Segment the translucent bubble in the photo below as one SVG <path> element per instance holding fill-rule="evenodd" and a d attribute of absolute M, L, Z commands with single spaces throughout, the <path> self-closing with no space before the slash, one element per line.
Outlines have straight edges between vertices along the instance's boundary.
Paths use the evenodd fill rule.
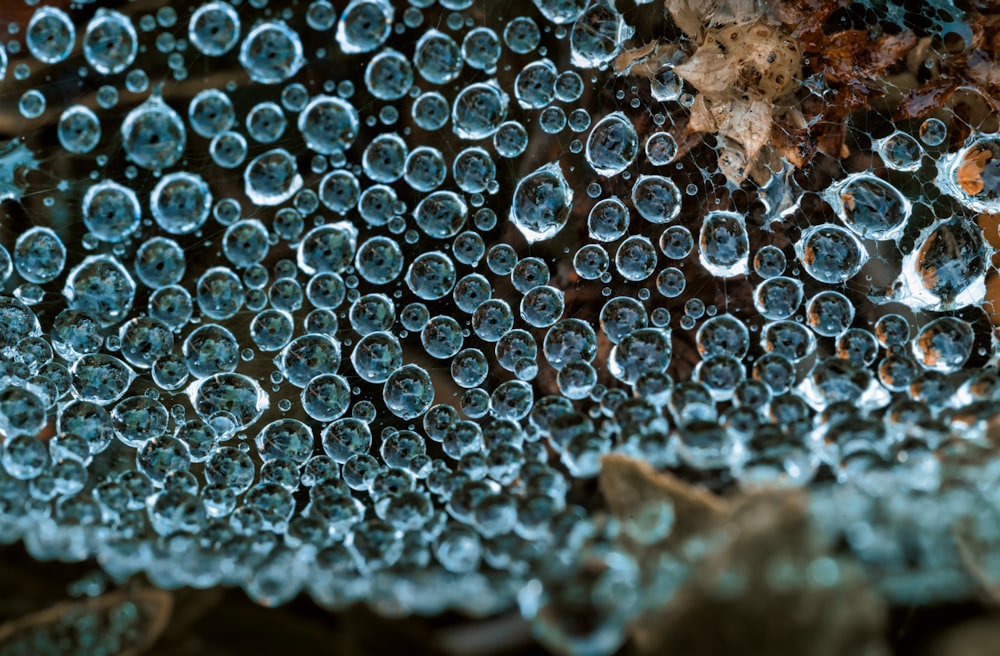
<path fill-rule="evenodd" d="M 384 0 L 352 0 L 343 11 L 336 33 L 336 39 L 344 55 L 373 51 L 380 47 L 390 35 L 395 9 L 390 3 Z"/>
<path fill-rule="evenodd" d="M 559 321 L 547 331 L 543 345 L 543 351 L 547 360 L 552 367 L 558 370 L 571 361 L 578 361 L 591 362 L 596 357 L 597 339 L 593 329 L 589 324 L 579 319 L 570 318 Z"/>
<path fill-rule="evenodd" d="M 812 227 L 804 231 L 796 246 L 796 252 L 806 272 L 815 279 L 827 283 L 838 283 L 845 282 L 857 274 L 865 263 L 868 257 L 863 245 L 858 238 L 845 229 L 837 226 L 827 224 Z"/>
<path fill-rule="evenodd" d="M 238 276 L 226 267 L 211 267 L 197 281 L 196 301 L 203 315 L 209 318 L 218 320 L 227 319 L 235 315 L 243 305 L 246 297 L 246 292 Z"/>
<path fill-rule="evenodd" d="M 328 155 L 345 151 L 355 142 L 359 129 L 359 121 L 357 109 L 348 101 L 332 96 L 320 95 L 313 98 L 302 111 L 297 120 L 297 125 L 307 146 L 318 153 Z"/>
<path fill-rule="evenodd" d="M 474 312 L 472 318 L 472 328 L 476 335 L 481 339 L 487 342 L 495 342 L 505 333 L 513 327 L 514 318 L 510 306 L 505 301 L 498 299 L 489 299 L 481 303 Z"/>
<path fill-rule="evenodd" d="M 508 107 L 508 97 L 494 81 L 471 84 L 463 88 L 456 96 L 451 113 L 453 131 L 460 139 L 476 140 L 485 138 L 494 134 L 507 117 Z"/>
<path fill-rule="evenodd" d="M 659 224 L 669 222 L 675 219 L 681 210 L 681 197 L 680 192 L 675 183 L 668 178 L 655 175 L 641 175 L 636 181 L 632 188 L 631 196 L 634 207 L 643 218 L 650 222 Z"/>
<path fill-rule="evenodd" d="M 887 314 L 880 317 L 875 324 L 874 334 L 883 347 L 887 348 L 902 345 L 910 342 L 910 324 L 905 318 L 897 314 Z"/>
<path fill-rule="evenodd" d="M 803 297 L 803 286 L 802 282 L 793 278 L 778 276 L 766 280 L 757 286 L 754 292 L 754 306 L 763 317 L 770 320 L 785 319 L 791 317 L 801 305 Z"/>
<path fill-rule="evenodd" d="M 615 197 L 602 200 L 595 204 L 588 216 L 588 231 L 590 237 L 599 241 L 608 242 L 616 241 L 626 233 L 630 222 L 630 218 L 627 206 Z"/>
<path fill-rule="evenodd" d="M 799 362 L 814 352 L 816 345 L 816 339 L 813 333 L 802 325 L 791 320 L 781 320 L 766 324 L 762 332 L 762 344 L 765 350 L 782 356 L 792 363 Z M 775 393 L 779 393 L 776 389 L 772 388 Z"/>
<path fill-rule="evenodd" d="M 504 42 L 511 51 L 520 54 L 526 54 L 538 47 L 541 37 L 540 31 L 534 20 L 527 16 L 518 16 L 508 21 L 504 29 L 503 36 Z"/>
<path fill-rule="evenodd" d="M 340 344 L 332 338 L 326 335 L 314 334 L 305 334 L 296 338 L 282 350 L 280 361 L 281 370 L 288 379 L 290 383 L 298 387 L 304 387 L 311 379 L 320 374 L 336 372 L 340 366 L 341 358 Z"/>
<path fill-rule="evenodd" d="M 664 166 L 672 161 L 676 156 L 678 148 L 673 136 L 666 132 L 656 132 L 648 137 L 645 144 L 645 151 L 647 158 L 652 165 L 657 166 Z"/>
<path fill-rule="evenodd" d="M 309 5 L 306 11 L 306 21 L 310 28 L 317 31 L 326 31 L 332 28 L 336 20 L 336 11 L 332 4 L 326 0 L 314 0 Z"/>
<path fill-rule="evenodd" d="M 188 40 L 198 51 L 207 56 L 218 57 L 228 53 L 239 41 L 241 23 L 237 12 L 229 3 L 213 1 L 203 4 L 194 11 L 189 22 L 188 35 Z"/>
<path fill-rule="evenodd" d="M 434 386 L 431 378 L 424 369 L 414 364 L 407 364 L 393 372 L 386 381 L 383 390 L 383 398 L 388 409 L 396 416 L 405 420 L 414 419 L 420 416 L 430 407 L 434 397 Z"/>
<path fill-rule="evenodd" d="M 464 36 L 461 48 L 463 58 L 470 67 L 481 70 L 488 71 L 494 69 L 501 55 L 501 42 L 495 31 L 487 27 L 477 27 L 468 31 Z"/>
<path fill-rule="evenodd" d="M 24 480 L 30 480 L 42 474 L 49 465 L 49 454 L 43 442 L 30 433 L 21 435 L 12 435 L 6 439 L 0 452 L 0 463 L 8 474 L 15 479 Z M 7 422 L 4 417 L 0 417 L 0 423 L 5 423 L 5 431 Z"/>
<path fill-rule="evenodd" d="M 673 66 L 668 64 L 661 67 L 655 72 L 650 81 L 650 89 L 652 97 L 659 102 L 673 102 L 679 99 L 683 91 L 683 80 L 673 71 Z"/>
<path fill-rule="evenodd" d="M 587 5 L 586 0 L 534 0 L 534 4 L 546 19 L 553 23 L 561 25 L 570 23 L 576 20 L 583 12 Z"/>
<path fill-rule="evenodd" d="M 197 381 L 189 388 L 188 395 L 194 409 L 202 418 L 209 419 L 221 412 L 228 414 L 234 423 L 234 430 L 242 430 L 256 422 L 269 406 L 268 395 L 262 390 L 257 382 L 245 375 L 234 373 L 221 373 Z"/>
<path fill-rule="evenodd" d="M 372 444 L 372 436 L 367 424 L 353 418 L 346 418 L 336 420 L 323 430 L 321 438 L 324 450 L 333 460 L 339 463 L 347 462 L 356 456 L 362 456 L 367 454 Z M 348 474 L 345 470 L 345 479 Z"/>
<path fill-rule="evenodd" d="M 449 117 L 449 111 L 447 101 L 444 96 L 437 92 L 432 91 L 422 93 L 414 100 L 411 110 L 412 117 L 417 126 L 424 130 L 434 131 L 444 126 Z"/>
<path fill-rule="evenodd" d="M 246 167 L 244 174 L 244 188 L 246 194 L 255 205 L 274 206 L 283 203 L 292 198 L 303 185 L 303 179 L 299 173 L 295 159 L 288 151 L 282 148 L 277 148 L 258 155 Z"/>
<path fill-rule="evenodd" d="M 898 130 L 890 135 L 874 142 L 873 146 L 887 166 L 895 170 L 909 172 L 915 171 L 920 168 L 924 152 L 918 141 L 909 134 Z"/>
<path fill-rule="evenodd" d="M 494 182 L 496 175 L 496 167 L 488 152 L 482 148 L 475 147 L 462 150 L 456 157 L 453 164 L 453 175 L 456 183 L 461 190 L 467 193 L 479 193 L 487 190 Z"/>
<path fill-rule="evenodd" d="M 18 105 L 19 112 L 24 118 L 31 119 L 37 118 L 43 114 L 46 108 L 47 104 L 45 96 L 38 89 L 30 89 L 22 94 L 19 100 Z"/>
<path fill-rule="evenodd" d="M 552 102 L 555 96 L 555 84 L 558 77 L 558 72 L 554 63 L 548 59 L 541 59 L 525 66 L 516 77 L 514 86 L 515 96 L 520 106 L 526 109 L 542 109 Z"/>
<path fill-rule="evenodd" d="M 96 96 L 97 105 L 104 109 L 110 109 L 114 107 L 118 104 L 120 98 L 118 88 L 111 85 L 103 85 L 98 88 Z"/>
<path fill-rule="evenodd" d="M 556 161 L 545 165 L 524 177 L 520 180 L 515 188 L 509 218 L 530 243 L 549 239 L 559 232 L 567 223 L 572 205 L 573 192 L 563 175 L 561 167 Z"/>
<path fill-rule="evenodd" d="M 750 346 L 750 336 L 746 325 L 731 314 L 721 314 L 704 322 L 696 334 L 696 341 L 699 353 L 703 357 L 726 356 L 741 359 L 747 354 Z"/>
<path fill-rule="evenodd" d="M 730 212 L 712 211 L 703 220 L 699 241 L 699 262 L 714 276 L 727 278 L 744 275 L 748 272 L 748 264 L 749 242 L 744 217 L 740 214 Z"/>
<path fill-rule="evenodd" d="M 390 183 L 402 177 L 407 154 L 407 147 L 402 138 L 395 134 L 383 134 L 372 140 L 365 149 L 362 160 L 363 170 L 368 177 L 377 182 Z"/>
<path fill-rule="evenodd" d="M 211 138 L 231 128 L 235 123 L 235 114 L 231 100 L 225 93 L 217 89 L 205 89 L 196 94 L 189 105 L 188 114 L 190 124 L 193 130 L 202 137 Z"/>
<path fill-rule="evenodd" d="M 350 386 L 344 378 L 336 374 L 330 373 L 317 376 L 310 380 L 304 388 L 301 394 L 302 407 L 310 417 L 317 421 L 326 422 L 338 419 L 347 411 L 350 403 Z"/>
<path fill-rule="evenodd" d="M 174 353 L 169 353 L 158 358 L 151 363 L 151 375 L 154 382 L 159 388 L 169 391 L 177 390 L 187 382 L 189 375 L 188 369 L 182 357 Z"/>
<path fill-rule="evenodd" d="M 474 267 L 478 265 L 485 253 L 485 244 L 481 236 L 476 231 L 465 231 L 456 236 L 452 246 L 452 250 L 457 261 L 461 263 Z"/>
<path fill-rule="evenodd" d="M 19 275 L 27 281 L 40 284 L 52 281 L 59 276 L 65 266 L 66 258 L 66 249 L 62 242 L 54 231 L 45 227 L 35 226 L 21 233 L 15 243 L 13 254 L 13 264 Z"/>
<path fill-rule="evenodd" d="M 630 281 L 640 281 L 646 279 L 655 271 L 657 262 L 656 250 L 652 243 L 646 236 L 634 235 L 624 240 L 616 251 L 615 262 L 616 269 L 623 278 Z"/>
<path fill-rule="evenodd" d="M 402 366 L 402 349 L 397 339 L 390 333 L 383 331 L 379 331 L 366 334 L 358 343 L 351 354 L 351 361 L 357 375 L 371 383 L 384 383 L 391 373 Z"/>
<path fill-rule="evenodd" d="M 966 207 L 976 212 L 1000 213 L 1000 139 L 995 135 L 985 135 L 972 140 L 954 154 L 942 156 L 938 163 L 937 185 L 945 193 L 955 198 Z"/>
<path fill-rule="evenodd" d="M 947 128 L 943 122 L 936 118 L 928 118 L 920 125 L 919 132 L 920 139 L 928 146 L 937 146 L 943 143 L 947 136 Z"/>
<path fill-rule="evenodd" d="M 593 128 L 587 140 L 585 154 L 588 162 L 599 175 L 611 177 L 623 172 L 633 161 L 638 150 L 638 136 L 632 122 L 621 112 L 615 112 L 599 120 Z"/>
<path fill-rule="evenodd" d="M 584 83 L 582 77 L 574 71 L 563 71 L 559 75 L 555 83 L 555 92 L 556 98 L 563 102 L 573 102 L 579 99 L 582 95 L 584 88 Z"/>
<path fill-rule="evenodd" d="M 206 377 L 218 373 L 235 371 L 239 361 L 239 345 L 234 335 L 226 328 L 217 324 L 205 324 L 197 328 L 188 335 L 183 344 L 183 353 L 186 364 L 192 375 L 198 378 Z"/>
<path fill-rule="evenodd" d="M 272 143 L 281 138 L 287 125 L 287 121 L 280 106 L 273 102 L 262 102 L 253 106 L 248 113 L 246 119 L 247 134 L 258 143 Z"/>
<path fill-rule="evenodd" d="M 302 306 L 304 298 L 303 291 L 300 284 L 293 278 L 283 276 L 274 281 L 268 289 L 267 298 L 273 308 L 291 313 L 299 310 Z"/>
<path fill-rule="evenodd" d="M 985 242 L 981 228 L 973 222 L 961 219 L 950 219 L 939 223 L 925 230 L 917 241 L 918 247 L 904 257 L 902 266 L 903 300 L 912 306 L 932 308 L 945 307 L 961 307 L 979 302 L 985 297 L 984 277 L 990 252 Z"/>
<path fill-rule="evenodd" d="M 229 226 L 224 233 L 222 241 L 223 251 L 227 259 L 237 267 L 245 267 L 264 259 L 269 247 L 267 231 L 264 225 L 256 219 L 239 221 Z"/>
<path fill-rule="evenodd" d="M 599 0 L 590 4 L 587 8 L 576 20 L 570 32 L 571 62 L 574 66 L 582 68 L 597 68 L 607 64 L 614 59 L 634 32 L 634 29 L 625 23 L 620 13 L 606 0 Z"/>
<path fill-rule="evenodd" d="M 42 6 L 35 10 L 28 24 L 25 36 L 25 43 L 31 55 L 43 63 L 50 64 L 57 63 L 67 58 L 73 49 L 76 35 L 72 20 L 63 10 L 49 6 Z"/>
<path fill-rule="evenodd" d="M 145 396 L 130 396 L 116 404 L 111 414 L 116 437 L 125 444 L 132 447 L 139 447 L 148 440 L 164 435 L 169 422 L 169 417 L 166 409 L 160 402 Z"/>
<path fill-rule="evenodd" d="M 171 167 L 179 161 L 184 152 L 186 140 L 186 131 L 179 114 L 157 96 L 153 96 L 145 102 L 129 112 L 122 124 L 122 145 L 129 159 L 140 167 L 156 170 Z"/>
<path fill-rule="evenodd" d="M 446 254 L 440 251 L 433 251 L 416 256 L 407 271 L 405 278 L 407 286 L 415 295 L 424 300 L 434 300 L 445 297 L 454 287 L 456 278 L 454 264 Z"/>
<path fill-rule="evenodd" d="M 882 240 L 894 239 L 901 235 L 911 212 L 910 202 L 892 185 L 870 174 L 855 174 L 830 187 L 824 193 L 824 197 L 836 211 L 847 227 L 863 238 Z"/>
<path fill-rule="evenodd" d="M 138 317 L 130 320 L 122 326 L 119 332 L 119 336 L 121 343 L 120 351 L 125 359 L 133 366 L 147 368 L 157 359 L 167 355 L 172 351 L 174 341 L 172 333 L 167 325 L 155 319 L 147 317 Z"/>
<path fill-rule="evenodd" d="M 672 348 L 669 332 L 656 328 L 641 328 L 623 337 L 619 343 L 612 348 L 608 364 L 609 372 L 617 379 L 628 384 L 634 384 L 641 376 L 650 372 L 665 372 L 671 360 Z"/>
<path fill-rule="evenodd" d="M 233 488 L 238 494 L 248 490 L 254 479 L 254 464 L 250 457 L 238 448 L 226 446 L 215 449 L 205 464 L 205 480 L 210 484 Z"/>
<path fill-rule="evenodd" d="M 87 256 L 82 262 L 72 269 L 68 275 L 62 292 L 70 308 L 83 311 L 91 315 L 104 325 L 116 323 L 126 317 L 131 309 L 135 293 L 135 283 L 128 271 L 115 257 L 107 255 Z"/>
<path fill-rule="evenodd" d="M 300 269 L 310 275 L 320 272 L 340 272 L 350 265 L 354 258 L 357 246 L 357 228 L 347 222 L 338 222 L 333 224 L 322 225 L 310 231 L 304 236 L 299 244 L 297 262 Z"/>
<path fill-rule="evenodd" d="M 353 302 L 348 314 L 352 328 L 359 334 L 364 335 L 374 332 L 388 330 L 393 325 L 395 317 L 394 304 L 390 298 L 382 294 L 366 294 Z"/>
<path fill-rule="evenodd" d="M 72 105 L 61 114 L 58 126 L 58 134 L 59 142 L 65 150 L 75 154 L 85 154 L 93 150 L 100 140 L 102 132 L 100 121 L 93 111 L 82 105 Z"/>
<path fill-rule="evenodd" d="M 373 284 L 385 284 L 397 278 L 403 270 L 404 260 L 402 252 L 396 241 L 386 237 L 372 237 L 359 247 L 355 261 L 355 266 L 362 277 Z"/>
<path fill-rule="evenodd" d="M 432 193 L 421 200 L 414 211 L 414 217 L 417 225 L 429 236 L 438 240 L 455 236 L 466 222 L 468 213 L 467 208 L 461 197 L 453 192 L 445 191 Z"/>
<path fill-rule="evenodd" d="M 526 129 L 519 123 L 515 121 L 508 121 L 501 124 L 493 136 L 494 146 L 501 157 L 508 158 L 516 157 L 524 152 L 527 146 L 528 138 Z"/>
<path fill-rule="evenodd" d="M 806 308 L 806 315 L 808 323 L 818 335 L 831 337 L 840 335 L 849 328 L 854 318 L 855 312 L 854 306 L 848 298 L 839 292 L 829 290 L 825 290 L 813 296 L 809 301 Z"/>
<path fill-rule="evenodd" d="M 161 436 L 149 440 L 142 444 L 136 454 L 136 462 L 137 468 L 155 483 L 162 485 L 168 474 L 180 471 L 187 471 L 190 465 L 190 455 L 187 445 L 182 441 L 170 436 Z"/>
<path fill-rule="evenodd" d="M 891 391 L 898 392 L 906 390 L 917 378 L 920 373 L 920 365 L 902 349 L 891 349 L 877 366 L 877 374 L 881 384 Z"/>
<path fill-rule="evenodd" d="M 374 56 L 367 65 L 364 78 L 366 87 L 373 96 L 382 100 L 398 100 L 406 96 L 414 80 L 413 69 L 409 61 L 402 53 L 387 47 Z"/>
<path fill-rule="evenodd" d="M 94 70 L 103 75 L 115 74 L 124 71 L 134 62 L 138 49 L 138 35 L 129 17 L 117 11 L 99 8 L 95 16 L 89 21 L 83 40 L 83 50 L 85 59 Z"/>
<path fill-rule="evenodd" d="M 164 322 L 176 330 L 182 328 L 190 319 L 193 313 L 193 300 L 189 292 L 185 289 L 175 285 L 159 288 L 150 296 L 149 305 L 150 316 Z"/>
<path fill-rule="evenodd" d="M 953 373 L 961 369 L 971 354 L 975 335 L 968 323 L 955 317 L 941 317 L 923 325 L 913 342 L 913 352 L 915 357 L 925 368 L 946 373 Z"/>
<path fill-rule="evenodd" d="M 291 339 L 294 328 L 291 316 L 286 312 L 275 309 L 263 311 L 255 315 L 250 325 L 250 331 L 251 339 L 257 347 L 264 351 L 276 351 L 282 349 Z"/>
<path fill-rule="evenodd" d="M 612 344 L 617 344 L 629 334 L 638 329 L 646 328 L 648 324 L 648 317 L 643 304 L 632 298 L 621 296 L 610 300 L 604 304 L 599 315 L 601 330 Z"/>
<path fill-rule="evenodd" d="M 293 77 L 305 63 L 301 40 L 297 32 L 281 22 L 265 22 L 254 27 L 243 40 L 240 50 L 239 61 L 253 81 L 264 84 L 279 84 Z"/>
<path fill-rule="evenodd" d="M 573 260 L 574 269 L 579 276 L 586 280 L 595 280 L 599 278 L 607 272 L 610 266 L 610 258 L 603 247 L 597 244 L 589 244 L 580 248 L 576 253 Z"/>
<path fill-rule="evenodd" d="M 88 188 L 81 203 L 84 223 L 93 235 L 103 241 L 115 243 L 126 239 L 139 228 L 140 223 L 141 209 L 138 198 L 134 191 L 109 179 Z"/>
<path fill-rule="evenodd" d="M 417 42 L 415 48 L 413 57 L 415 69 L 425 80 L 433 84 L 446 84 L 456 79 L 461 71 L 463 65 L 463 61 L 459 47 L 451 37 L 433 28 L 425 32 Z"/>
<path fill-rule="evenodd" d="M 787 265 L 785 255 L 781 249 L 772 245 L 764 245 L 754 255 L 753 263 L 755 272 L 764 279 L 782 275 L 785 271 Z"/>
<path fill-rule="evenodd" d="M 398 198 L 395 191 L 391 187 L 384 185 L 373 185 L 364 190 L 358 199 L 358 210 L 360 215 L 369 225 L 376 226 L 387 225 L 396 215 L 395 211 L 398 203 Z"/>

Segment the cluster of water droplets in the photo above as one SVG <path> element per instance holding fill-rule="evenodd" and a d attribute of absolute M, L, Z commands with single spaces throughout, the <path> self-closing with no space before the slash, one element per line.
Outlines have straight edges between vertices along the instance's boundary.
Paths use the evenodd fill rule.
<path fill-rule="evenodd" d="M 168 6 L 152 15 L 37 5 L 27 25 L 9 27 L 0 85 L 17 89 L 24 131 L 51 115 L 60 154 L 13 142 L 2 152 L 2 198 L 20 201 L 45 157 L 94 169 L 88 178 L 53 185 L 43 203 L 4 207 L 0 276 L 10 294 L 0 297 L 0 526 L 5 540 L 21 538 L 36 558 L 96 559 L 115 578 L 143 571 L 159 586 L 238 584 L 262 604 L 279 604 L 304 590 L 330 608 L 364 600 L 386 613 L 493 612 L 519 600 L 548 642 L 588 654 L 613 650 L 646 598 L 635 562 L 612 544 L 622 532 L 641 543 L 653 543 L 671 531 L 670 507 L 651 508 L 634 527 L 588 517 L 582 492 L 607 452 L 622 452 L 720 489 L 764 482 L 880 496 L 893 488 L 929 495 L 942 485 L 941 454 L 954 445 L 950 422 L 962 421 L 962 441 L 981 440 L 999 389 L 990 324 L 981 312 L 992 250 L 976 215 L 1000 210 L 1000 137 L 980 132 L 952 148 L 938 119 L 901 127 L 866 143 L 879 166 L 847 173 L 813 194 L 779 172 L 749 206 L 715 169 L 712 146 L 681 148 L 678 122 L 693 98 L 668 64 L 644 79 L 611 71 L 636 26 L 609 1 L 535 0 L 530 16 L 480 11 L 464 0 L 351 0 L 342 6 L 315 0 L 296 10 L 208 1 L 181 18 Z M 95 97 L 63 109 L 39 79 L 62 65 Z M 601 619 L 581 627 L 554 611 L 566 604 Z"/>

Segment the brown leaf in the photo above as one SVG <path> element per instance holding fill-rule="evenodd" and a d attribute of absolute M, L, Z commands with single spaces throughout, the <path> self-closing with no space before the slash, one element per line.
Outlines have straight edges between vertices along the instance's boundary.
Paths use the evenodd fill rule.
<path fill-rule="evenodd" d="M 846 0 L 763 0 L 763 3 L 769 11 L 789 29 L 793 36 L 801 36 L 817 34 L 822 35 L 822 27 L 828 16 L 834 11 L 846 5 Z"/>
<path fill-rule="evenodd" d="M 894 120 L 901 120 L 925 117 L 943 106 L 954 93 L 958 86 L 954 81 L 946 79 L 940 79 L 922 87 L 910 90 L 906 93 L 894 112 Z"/>
<path fill-rule="evenodd" d="M 796 108 L 776 108 L 771 133 L 771 144 L 780 154 L 797 168 L 805 166 L 815 153 L 817 149 L 816 143 L 811 137 L 805 120 L 800 110 Z"/>
<path fill-rule="evenodd" d="M 728 513 L 728 504 L 722 499 L 706 489 L 689 485 L 669 474 L 656 471 L 649 463 L 619 454 L 610 454 L 603 457 L 599 479 L 600 488 L 612 515 L 622 520 L 637 514 L 646 504 L 667 501 L 673 504 L 675 516 L 674 529 L 671 534 L 671 540 L 687 537 L 721 521 Z"/>
<path fill-rule="evenodd" d="M 117 647 L 114 656 L 138 656 L 146 651 L 162 633 L 171 615 L 174 597 L 168 592 L 151 588 L 143 588 L 110 593 L 86 600 L 65 603 L 12 620 L 0 626 L 0 652 L 13 651 L 19 653 L 28 653 L 17 650 L 26 648 L 31 651 L 38 640 L 46 641 L 51 636 L 58 636 L 57 640 L 73 639 L 79 629 L 71 628 L 80 625 L 83 617 L 94 625 L 79 637 L 96 642 L 90 647 L 105 646 L 102 641 L 115 639 Z M 81 650 L 88 649 L 83 643 L 65 646 Z M 128 618 L 124 627 L 119 616 Z M 111 632 L 111 627 L 116 627 L 117 634 Z"/>

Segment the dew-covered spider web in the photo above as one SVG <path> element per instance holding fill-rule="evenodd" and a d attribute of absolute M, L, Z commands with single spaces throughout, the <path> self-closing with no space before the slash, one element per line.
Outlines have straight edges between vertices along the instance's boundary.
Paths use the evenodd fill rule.
<path fill-rule="evenodd" d="M 116 584 L 143 576 L 157 588 L 240 586 L 258 603 L 278 606 L 303 592 L 330 610 L 361 601 L 390 616 L 457 611 L 479 617 L 517 607 L 549 648 L 563 653 L 612 654 L 629 636 L 646 647 L 670 640 L 648 626 L 679 626 L 691 600 L 818 594 L 877 606 L 964 598 L 1000 583 L 996 414 L 1000 398 L 994 306 L 1000 184 L 997 99 L 1000 16 L 983 3 L 936 0 L 915 11 L 893 1 L 679 0 L 347 0 L 73 3 L 30 0 L 0 7 L 0 292 L 0 540 L 22 543 L 36 560 L 95 560 Z M 793 531 L 777 520 L 732 531 L 792 499 L 801 521 Z M 783 547 L 736 550 L 747 536 Z M 832 643 L 857 633 L 847 619 Z"/>

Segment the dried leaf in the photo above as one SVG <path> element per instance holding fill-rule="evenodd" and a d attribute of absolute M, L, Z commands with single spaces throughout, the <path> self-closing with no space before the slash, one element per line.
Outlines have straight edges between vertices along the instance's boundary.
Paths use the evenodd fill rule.
<path fill-rule="evenodd" d="M 58 644 L 59 654 L 91 654 L 99 647 L 104 647 L 107 653 L 117 656 L 137 656 L 145 652 L 163 632 L 171 615 L 174 597 L 168 592 L 151 588 L 142 588 L 111 593 L 90 599 L 66 603 L 12 620 L 0 626 L 0 652 L 25 653 L 38 653 L 39 645 L 51 644 L 54 650 Z"/>
<path fill-rule="evenodd" d="M 796 108 L 787 107 L 776 109 L 773 118 L 773 123 L 771 133 L 771 144 L 782 156 L 796 167 L 801 169 L 812 157 L 816 151 L 816 143 L 810 136 L 806 121 L 800 110 Z"/>
<path fill-rule="evenodd" d="M 634 66 L 646 63 L 651 56 L 657 53 L 660 43 L 656 41 L 652 41 L 642 46 L 622 51 L 614 60 L 614 70 L 617 75 L 627 75 L 631 73 Z M 649 69 L 649 65 L 642 68 Z"/>
<path fill-rule="evenodd" d="M 674 529 L 671 534 L 671 540 L 687 537 L 721 521 L 728 513 L 728 505 L 724 500 L 704 488 L 691 486 L 669 474 L 656 471 L 649 463 L 618 454 L 609 454 L 603 458 L 599 479 L 601 490 L 610 511 L 617 518 L 624 519 L 636 514 L 648 503 L 667 501 L 673 504 L 675 516 Z"/>
<path fill-rule="evenodd" d="M 953 80 L 941 79 L 922 87 L 910 90 L 906 93 L 894 112 L 894 119 L 899 120 L 925 117 L 943 106 L 954 93 L 958 86 Z"/>
<path fill-rule="evenodd" d="M 779 20 L 788 28 L 793 36 L 802 36 L 814 34 L 822 34 L 822 27 L 828 16 L 836 10 L 846 5 L 846 0 L 763 0 L 762 4 Z"/>
<path fill-rule="evenodd" d="M 690 38 L 697 39 L 700 35 L 707 13 L 703 13 L 704 6 L 712 4 L 698 0 L 665 0 L 664 6 L 679 29 Z"/>
<path fill-rule="evenodd" d="M 659 613 L 647 615 L 632 631 L 641 654 L 669 654 L 789 656 L 884 656 L 887 652 L 883 639 L 885 612 L 881 600 L 851 563 L 830 557 L 814 539 L 809 522 L 806 493 L 798 490 L 762 490 L 734 499 L 725 526 L 706 538 L 715 548 L 698 565 L 694 576 Z M 809 575 L 818 562 L 829 576 Z"/>

